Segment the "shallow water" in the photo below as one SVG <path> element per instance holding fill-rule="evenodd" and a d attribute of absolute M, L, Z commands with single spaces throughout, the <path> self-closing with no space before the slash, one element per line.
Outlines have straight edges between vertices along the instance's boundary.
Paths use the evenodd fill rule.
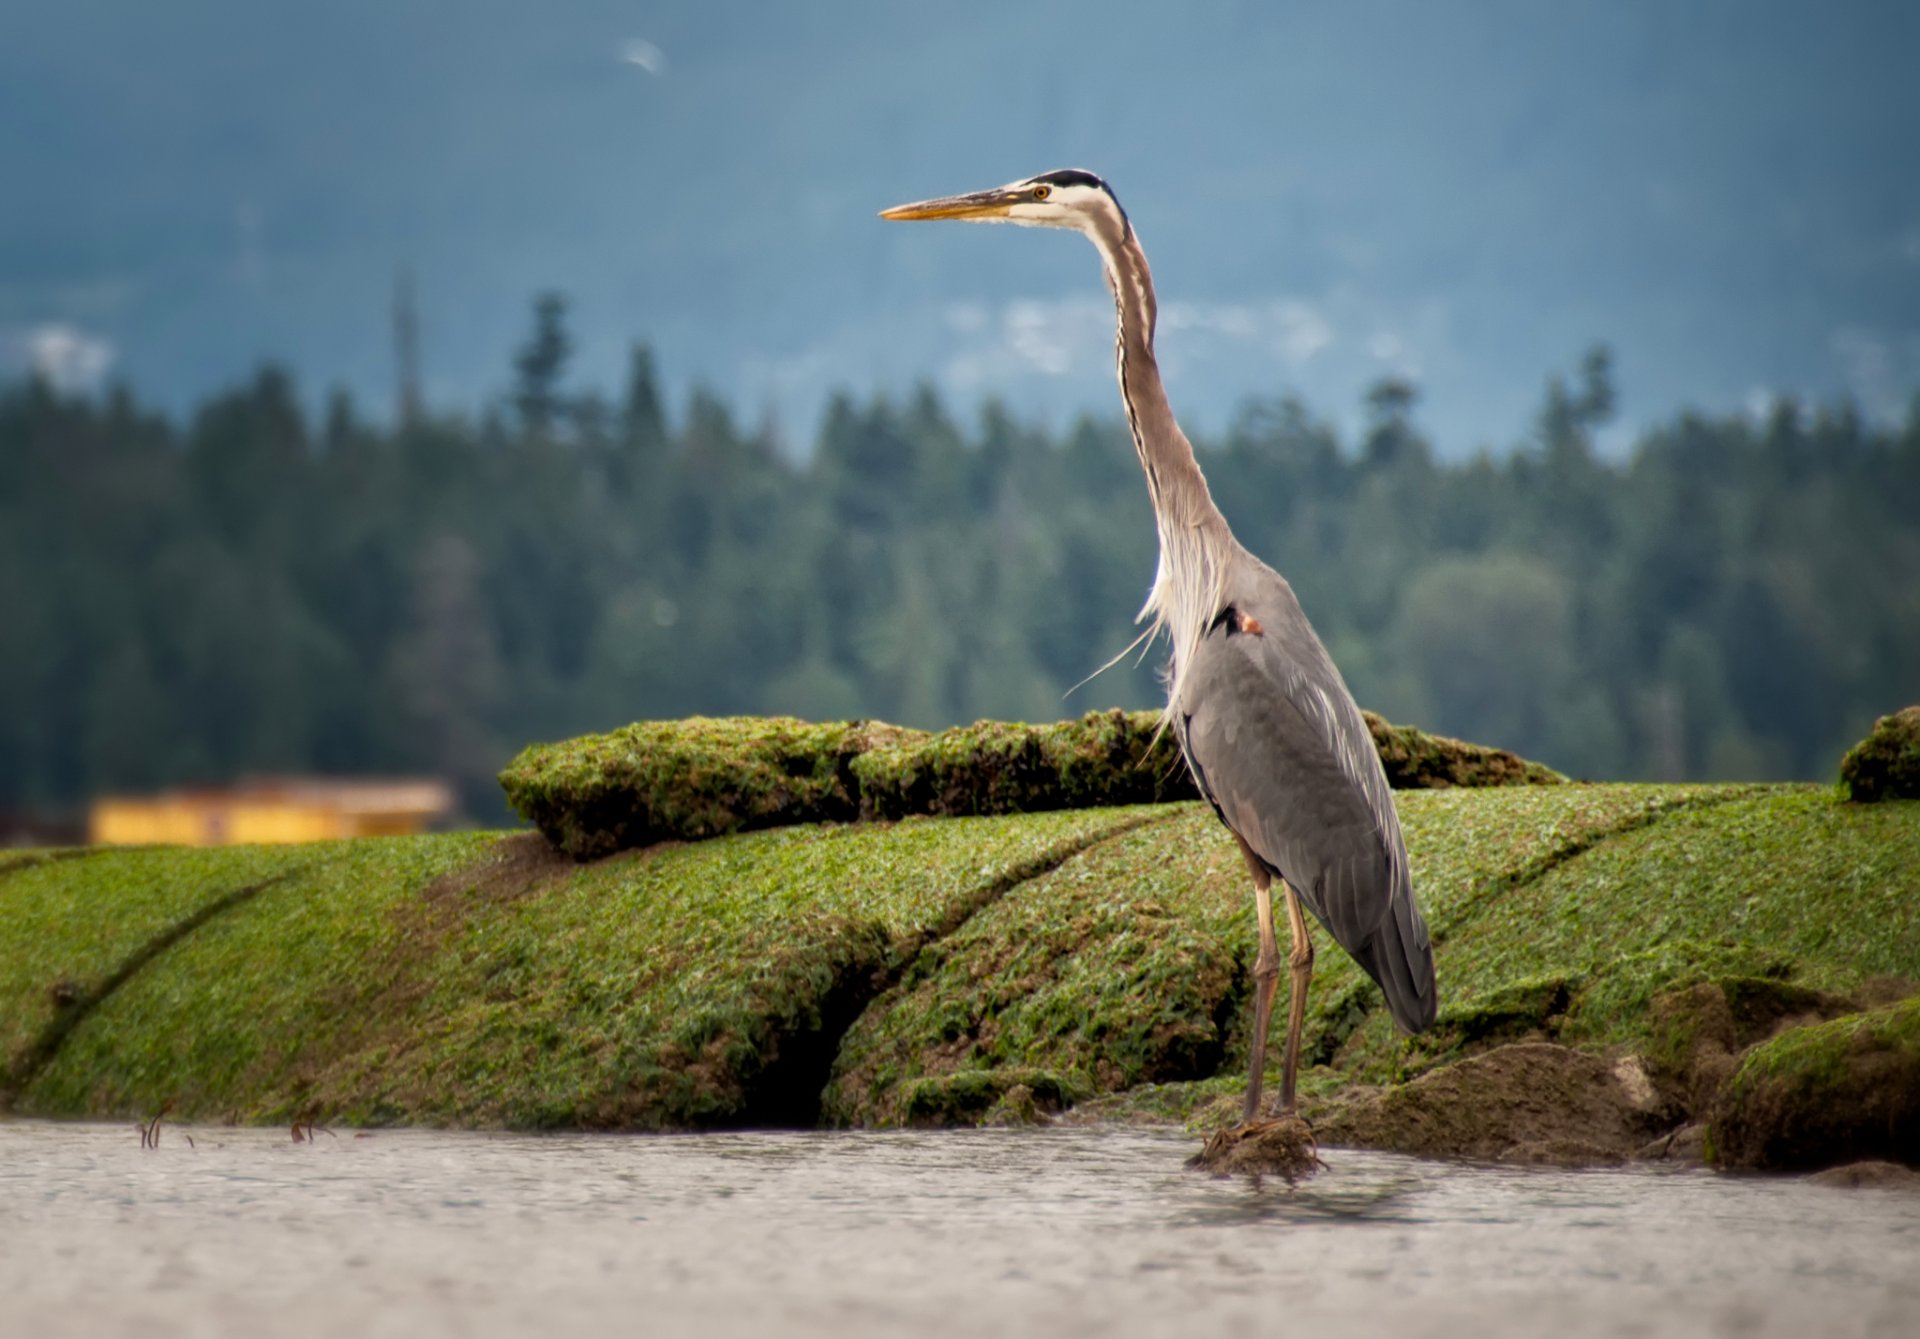
<path fill-rule="evenodd" d="M 1208 1334 L 1289 1335 L 1920 1334 L 1920 1195 L 1682 1172 L 1505 1170 L 1331 1149 L 1326 1172 L 1301 1186 L 1208 1180 L 1180 1168 L 1194 1141 L 1164 1132 L 1080 1129 L 917 1133 L 761 1133 L 666 1137 L 485 1135 L 393 1130 L 295 1145 L 284 1131 L 164 1127 L 159 1149 L 143 1150 L 133 1127 L 0 1121 L 0 1335 L 225 1334 L 479 1335 L 578 1332 L 742 1334 Z"/>

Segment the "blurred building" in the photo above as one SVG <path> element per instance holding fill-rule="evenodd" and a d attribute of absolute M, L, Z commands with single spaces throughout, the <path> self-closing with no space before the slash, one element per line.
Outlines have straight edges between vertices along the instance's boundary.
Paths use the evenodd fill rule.
<path fill-rule="evenodd" d="M 370 779 L 266 778 L 243 781 L 228 788 L 184 788 L 144 797 L 102 797 L 92 802 L 87 840 L 100 844 L 184 844 L 291 843 L 349 837 L 415 833 L 454 813 L 456 798 L 450 785 L 433 778 Z"/>

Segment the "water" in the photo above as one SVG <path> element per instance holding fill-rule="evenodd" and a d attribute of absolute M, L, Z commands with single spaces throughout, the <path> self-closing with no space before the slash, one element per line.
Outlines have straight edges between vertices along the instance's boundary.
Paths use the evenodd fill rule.
<path fill-rule="evenodd" d="M 1194 1142 L 1171 1133 L 1088 1129 L 873 1134 L 791 1133 L 663 1137 L 486 1135 L 396 1131 L 294 1144 L 284 1131 L 164 1127 L 158 1150 L 143 1150 L 133 1127 L 0 1121 L 0 1335 L 555 1335 L 568 1332 L 720 1335 L 1217 1334 L 1335 1336 L 1689 1334 L 1920 1335 L 1920 1195 L 1682 1172 L 1501 1169 L 1329 1150 L 1330 1169 L 1301 1187 L 1203 1179 L 1180 1169 Z"/>

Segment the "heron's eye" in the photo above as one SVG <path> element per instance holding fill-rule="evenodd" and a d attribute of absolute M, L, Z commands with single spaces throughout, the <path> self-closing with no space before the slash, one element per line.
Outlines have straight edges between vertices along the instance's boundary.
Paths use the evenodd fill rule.
<path fill-rule="evenodd" d="M 1048 198 L 1051 193 L 1051 187 L 1046 184 L 1036 184 L 1032 189 L 1032 197 L 1036 200 L 1044 200 Z"/>

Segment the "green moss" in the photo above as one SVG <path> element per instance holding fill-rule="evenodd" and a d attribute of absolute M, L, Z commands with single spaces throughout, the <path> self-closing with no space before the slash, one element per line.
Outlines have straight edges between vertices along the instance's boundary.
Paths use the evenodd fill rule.
<path fill-rule="evenodd" d="M 0 1091 L 15 1085 L 41 1049 L 49 1029 L 90 1006 L 130 960 L 165 941 L 168 935 L 221 899 L 286 874 L 314 858 L 310 850 L 285 847 L 101 850 L 80 857 L 44 858 L 19 862 L 7 873 L 0 898 Z"/>
<path fill-rule="evenodd" d="M 581 860 L 664 840 L 693 840 L 784 824 L 913 816 L 971 816 L 1186 800 L 1198 797 L 1173 740 L 1160 726 L 1159 713 L 1111 710 L 1043 726 L 985 721 L 931 735 L 872 722 L 809 724 L 788 718 L 737 718 L 638 723 L 604 735 L 529 747 L 499 777 L 512 805 L 563 849 Z M 1509 754 L 1394 726 L 1367 715 L 1392 784 L 1406 788 L 1558 782 L 1558 775 Z"/>
<path fill-rule="evenodd" d="M 184 1116 L 289 1114 L 312 1062 L 368 1022 L 366 1010 L 385 984 L 377 976 L 396 927 L 391 911 L 433 878 L 474 858 L 492 839 L 458 835 L 280 846 L 111 852 L 63 869 L 58 889 L 79 919 L 62 925 L 39 952 L 46 971 L 57 958 L 67 978 L 93 983 L 107 961 L 125 962 L 160 928 L 220 899 L 221 910 L 154 955 L 106 995 L 87 995 L 84 1015 L 18 1093 L 22 1109 L 49 1114 L 147 1114 L 173 1099 Z"/>
<path fill-rule="evenodd" d="M 1251 886 L 1231 836 L 1200 803 L 974 818 L 790 827 L 574 864 L 533 835 L 444 837 L 251 850 L 115 852 L 17 867 L 0 879 L 0 1024 L 18 1056 L 70 1022 L 22 1086 L 22 1107 L 57 1114 L 147 1114 L 169 1099 L 189 1116 L 270 1120 L 309 1110 L 325 1118 L 480 1125 L 677 1127 L 764 1123 L 1022 1120 L 1068 1103 L 1116 1113 L 1209 1116 L 1234 1109 L 1246 1060 L 1247 975 L 1255 952 Z M 1372 985 L 1323 933 L 1307 1012 L 1304 1092 L 1311 1100 L 1351 1081 L 1390 1083 L 1535 1032 L 1590 1048 L 1684 1049 L 1683 1020 L 1660 1002 L 1697 987 L 1710 990 L 1730 1048 L 1882 977 L 1920 977 L 1920 805 L 1839 806 L 1820 788 L 1566 785 L 1396 792 L 1419 895 L 1435 936 L 1443 1007 L 1439 1028 L 1414 1042 L 1396 1036 Z"/>
<path fill-rule="evenodd" d="M 1071 1078 L 1095 1101 L 1141 1086 L 1227 1074 L 1234 1090 L 1247 1060 L 1246 985 L 1256 950 L 1251 884 L 1231 836 L 1208 809 L 1194 804 L 1089 852 L 1004 899 L 951 939 L 930 947 L 894 991 L 876 1001 L 847 1036 L 825 1106 L 830 1120 L 890 1125 L 907 1120 L 906 1096 L 924 1077 L 968 1070 L 1026 1065 Z M 1432 925 L 1460 924 L 1485 902 L 1549 868 L 1560 855 L 1691 804 L 1750 793 L 1750 788 L 1558 786 L 1490 791 L 1456 789 L 1397 793 L 1420 898 Z M 1317 929 L 1320 950 L 1308 1001 L 1305 1088 L 1316 1092 L 1359 1076 L 1383 1081 L 1437 1057 L 1396 1040 L 1371 982 Z M 1448 975 L 1442 944 L 1442 996 L 1462 1006 L 1444 1019 L 1459 1034 L 1523 1008 L 1527 986 L 1490 1002 L 1480 990 L 1458 991 Z M 1184 1095 L 1167 1102 L 1184 1112 L 1192 1107 Z M 1275 1013 L 1285 1016 L 1285 977 Z M 1507 977 L 1487 989 L 1512 987 Z"/>
<path fill-rule="evenodd" d="M 1364 716 L 1391 786 L 1396 789 L 1434 789 L 1438 788 L 1560 784 L 1566 780 L 1560 773 L 1503 749 L 1492 748 L 1420 731 L 1410 726 L 1392 724 L 1373 713 L 1365 711 Z"/>
<path fill-rule="evenodd" d="M 1855 802 L 1868 803 L 1889 799 L 1920 799 L 1920 704 L 1878 719 L 1872 731 L 1843 757 L 1840 768 L 1840 787 L 1844 797 Z"/>
<path fill-rule="evenodd" d="M 442 1039 L 398 1053 L 369 1078 L 398 1107 L 448 1121 L 665 1127 L 776 1120 L 810 1122 L 833 1055 L 794 1053 L 836 1038 L 858 1007 L 930 938 L 949 932 L 1006 888 L 1139 816 L 1114 811 L 847 828 L 797 828 L 658 852 L 641 861 L 614 861 L 583 870 L 506 917 L 480 924 L 439 961 L 422 1012 L 403 1032 Z M 559 1040 L 524 1060 L 529 1072 L 497 1081 L 490 1059 L 529 1032 Z M 529 1076 L 557 1101 L 530 1106 L 524 1096 Z"/>
<path fill-rule="evenodd" d="M 695 840 L 783 824 L 854 819 L 860 802 L 850 763 L 868 748 L 918 735 L 878 722 L 809 723 L 778 717 L 640 722 L 609 733 L 524 749 L 499 776 L 512 806 L 566 852 L 582 860 L 664 840 Z"/>
<path fill-rule="evenodd" d="M 1710 1122 L 1714 1156 L 1724 1166 L 1740 1168 L 1802 1170 L 1876 1157 L 1920 1165 L 1920 997 L 1791 1031 L 1749 1050 L 1722 1094 Z"/>
<path fill-rule="evenodd" d="M 916 956 L 899 983 L 863 1014 L 842 1045 L 823 1111 L 837 1123 L 884 1125 L 923 1122 L 944 1111 L 956 1119 L 982 1117 L 987 1105 L 924 1097 L 951 1079 L 967 1090 L 965 1074 L 1032 1071 L 1054 1075 L 1063 1089 L 1082 1097 L 1119 1091 L 1139 1084 L 1206 1077 L 1221 1061 L 1223 1026 L 1244 991 L 1238 922 L 1247 917 L 1247 904 L 1194 873 L 1239 856 L 1215 839 L 1210 817 L 1194 806 L 1104 843 L 1002 897 L 954 934 L 929 945 Z M 1207 841 L 1183 864 L 1170 866 L 1160 859 L 1172 831 L 1203 834 Z"/>
<path fill-rule="evenodd" d="M 1090 713 L 1079 720 L 1041 726 L 984 721 L 918 738 L 906 738 L 875 748 L 852 764 L 860 785 L 862 811 L 867 817 L 893 818 L 911 814 L 971 815 L 1196 799 L 1197 794 L 1170 734 L 1159 730 L 1157 713 L 1112 711 Z"/>

